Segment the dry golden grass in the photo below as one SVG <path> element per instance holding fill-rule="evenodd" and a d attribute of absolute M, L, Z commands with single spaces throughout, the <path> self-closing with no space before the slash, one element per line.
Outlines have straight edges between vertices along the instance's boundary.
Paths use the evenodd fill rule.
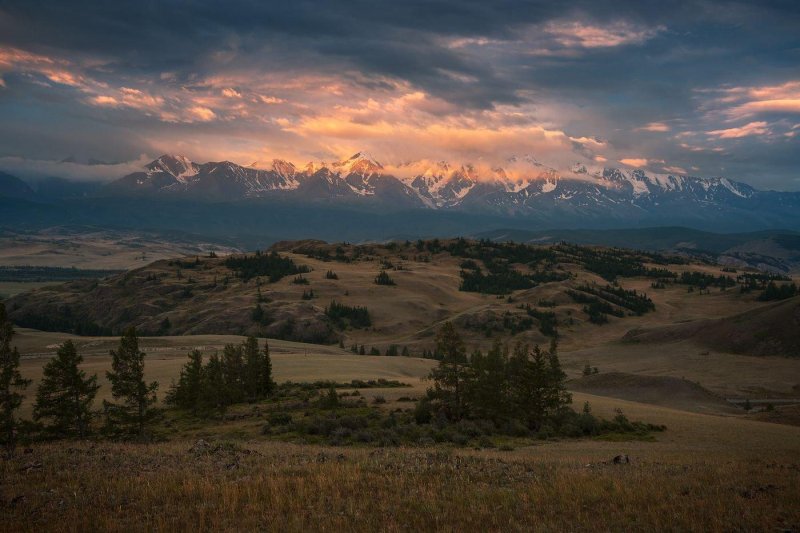
<path fill-rule="evenodd" d="M 573 394 L 576 408 L 589 401 L 595 414 L 608 418 L 620 407 L 629 418 L 668 426 L 654 441 L 612 442 L 588 439 L 545 442 L 508 451 L 437 448 L 337 448 L 274 442 L 260 435 L 261 416 L 224 422 L 215 421 L 175 430 L 171 442 L 143 445 L 100 442 L 39 444 L 0 465 L 0 506 L 3 514 L 0 531 L 118 531 L 251 530 L 290 531 L 323 530 L 389 531 L 412 530 L 544 530 L 684 531 L 791 530 L 800 526 L 800 428 L 751 420 L 745 417 L 708 415 L 582 393 Z M 410 406 L 396 401 L 399 396 L 420 396 L 428 384 L 420 380 L 434 362 L 412 358 L 355 356 L 337 348 L 271 341 L 275 373 L 279 380 L 386 378 L 409 382 L 413 388 L 362 390 L 367 399 L 379 393 L 388 399 L 387 409 Z M 166 383 L 176 375 L 188 349 L 196 345 L 212 351 L 241 337 L 211 336 L 144 338 L 148 377 Z M 23 360 L 23 374 L 36 377 L 45 359 L 67 335 L 22 330 L 17 341 L 31 354 Z M 117 339 L 79 338 L 90 371 L 102 372 L 109 365 L 107 353 Z M 631 465 L 608 464 L 617 453 L 631 456 Z M 211 442 L 204 452 L 191 451 L 199 436 Z"/>
<path fill-rule="evenodd" d="M 254 442 L 195 451 L 189 441 L 150 445 L 60 443 L 33 447 L 30 453 L 2 463 L 2 531 L 186 531 L 209 530 L 242 531 L 264 530 L 275 531 L 472 531 L 559 531 L 570 530 L 633 531 L 743 531 L 792 530 L 800 525 L 800 466 L 793 457 L 719 460 L 692 456 L 635 458 L 629 466 L 608 464 L 608 452 L 578 457 L 563 457 L 556 442 L 520 452 L 457 452 L 429 449 L 343 449 Z"/>
<path fill-rule="evenodd" d="M 679 402 L 665 390 L 658 406 L 587 393 L 574 393 L 575 408 L 589 400 L 594 414 L 610 418 L 619 407 L 630 419 L 668 426 L 654 441 L 613 442 L 587 439 L 544 442 L 507 451 L 436 448 L 337 448 L 275 442 L 261 435 L 262 416 L 173 428 L 172 441 L 149 445 L 62 442 L 37 446 L 0 465 L 0 531 L 170 530 L 354 530 L 358 531 L 441 530 L 759 531 L 800 529 L 800 427 L 763 422 L 737 414 L 687 412 L 686 397 Z M 579 320 L 562 330 L 561 361 L 572 378 L 588 363 L 604 372 L 617 371 L 642 375 L 685 377 L 723 395 L 791 393 L 800 380 L 800 359 L 747 357 L 706 351 L 689 342 L 648 345 L 620 344 L 619 339 L 631 328 L 731 314 L 755 307 L 754 296 L 730 291 L 699 295 L 680 288 L 650 291 L 648 279 L 625 279 L 622 286 L 647 291 L 656 303 L 657 312 L 612 321 L 602 328 Z M 542 298 L 560 298 L 559 313 L 581 308 L 564 298 L 561 284 L 548 284 L 515 294 L 513 303 L 491 296 L 459 292 L 457 260 L 437 257 L 430 263 L 403 262 L 410 269 L 391 273 L 396 287 L 380 287 L 371 282 L 379 267 L 378 261 L 330 264 L 295 255 L 297 261 L 315 268 L 308 276 L 318 297 L 312 304 L 323 307 L 334 298 L 350 305 L 368 305 L 376 328 L 348 331 L 346 342 L 384 347 L 390 343 L 431 348 L 433 331 L 441 321 L 485 310 L 503 311 Z M 429 384 L 422 379 L 435 362 L 413 358 L 356 356 L 340 348 L 270 340 L 275 376 L 280 381 L 394 379 L 411 384 L 411 388 L 362 390 L 367 400 L 379 394 L 387 399 L 386 409 L 410 407 L 399 396 L 419 397 Z M 81 338 L 63 334 L 21 330 L 15 340 L 23 354 L 22 375 L 39 380 L 42 366 L 64 339 L 73 337 L 85 358 L 85 370 L 101 375 L 100 401 L 110 393 L 104 377 L 117 338 Z M 148 379 L 161 381 L 161 396 L 178 373 L 188 350 L 197 347 L 209 354 L 243 338 L 227 335 L 142 338 Z M 257 286 L 235 283 L 214 305 L 252 308 Z M 292 285 L 291 277 L 264 288 L 274 300 L 298 302 L 305 286 Z M 469 348 L 492 342 L 479 332 L 466 333 Z M 212 443 L 200 454 L 190 450 L 200 435 Z M 607 464 L 617 453 L 631 456 L 631 465 Z M 329 267 L 339 273 L 340 281 L 323 279 Z M 719 267 L 694 266 L 684 268 L 719 273 Z M 543 342 L 537 331 L 520 337 Z M 602 281 L 584 272 L 580 280 Z M 23 407 L 25 417 L 30 413 L 30 399 Z M 234 441 L 216 449 L 222 438 Z"/>

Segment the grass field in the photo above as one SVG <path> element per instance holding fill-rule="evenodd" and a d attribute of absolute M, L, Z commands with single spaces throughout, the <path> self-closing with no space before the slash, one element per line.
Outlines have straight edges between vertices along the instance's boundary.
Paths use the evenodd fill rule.
<path fill-rule="evenodd" d="M 590 400 L 598 411 L 620 406 L 630 413 L 670 426 L 655 442 L 556 441 L 509 451 L 432 448 L 335 448 L 249 440 L 197 442 L 193 439 L 146 445 L 102 443 L 63 443 L 36 446 L 1 465 L 3 482 L 0 491 L 3 510 L 2 531 L 57 531 L 118 530 L 134 531 L 245 530 L 294 531 L 508 530 L 691 531 L 793 531 L 800 525 L 800 428 L 739 419 L 695 414 L 577 394 L 576 401 Z M 609 460 L 620 452 L 630 456 L 632 464 L 616 465 Z"/>
<path fill-rule="evenodd" d="M 323 307 L 333 299 L 369 307 L 374 323 L 370 329 L 344 331 L 345 342 L 384 348 L 391 343 L 412 347 L 412 354 L 431 347 L 434 332 L 441 322 L 514 309 L 521 303 L 557 298 L 561 324 L 560 360 L 568 375 L 576 410 L 588 401 L 594 414 L 610 419 L 619 408 L 630 418 L 668 428 L 639 441 L 621 436 L 557 440 L 509 439 L 511 449 L 454 447 L 442 444 L 383 448 L 365 444 L 342 447 L 279 441 L 263 432 L 266 413 L 252 405 L 233 406 L 225 420 L 186 420 L 169 413 L 157 428 L 166 442 L 136 444 L 99 441 L 36 444 L 0 464 L 0 531 L 174 530 L 367 531 L 435 530 L 446 531 L 793 531 L 800 530 L 800 436 L 796 405 L 747 415 L 724 398 L 795 398 L 800 396 L 800 358 L 744 356 L 706 349 L 692 339 L 657 343 L 622 343 L 626 331 L 697 319 L 728 316 L 763 305 L 737 290 L 689 293 L 684 286 L 650 291 L 649 279 L 625 278 L 622 286 L 647 292 L 656 304 L 656 312 L 621 318 L 599 327 L 577 316 L 581 307 L 565 297 L 563 283 L 546 283 L 506 298 L 458 291 L 458 266 L 454 258 L 415 263 L 391 273 L 398 285 L 386 288 L 373 283 L 379 262 L 330 263 L 295 255 L 296 261 L 314 268 L 307 276 L 317 297 L 309 304 L 299 301 L 304 289 L 289 278 L 260 287 L 273 302 Z M 425 378 L 436 361 L 410 357 L 359 356 L 338 347 L 269 339 L 276 381 L 384 379 L 406 382 L 410 387 L 361 389 L 369 405 L 378 394 L 386 399 L 380 410 L 408 409 L 414 405 L 400 397 L 420 398 L 431 384 Z M 117 337 L 83 337 L 18 328 L 14 341 L 23 355 L 21 373 L 34 380 L 20 413 L 30 417 L 34 392 L 43 366 L 65 339 L 72 338 L 85 359 L 84 369 L 99 376 L 98 403 L 111 395 L 105 375 Z M 161 399 L 194 347 L 208 355 L 244 337 L 211 334 L 139 338 L 146 357 L 146 379 L 159 381 Z M 256 285 L 233 280 L 228 289 L 208 295 L 214 308 L 248 314 L 255 302 Z M 482 332 L 463 330 L 469 350 L 492 343 Z M 174 311 L 174 322 L 202 314 L 188 301 Z M 720 268 L 706 264 L 674 267 L 720 274 Z M 585 364 L 598 367 L 600 374 L 586 380 L 579 379 Z M 534 342 L 547 341 L 535 329 L 517 337 Z M 220 272 L 211 269 L 191 271 L 199 282 Z M 631 464 L 613 465 L 613 456 L 628 454 Z M 578 272 L 581 281 L 603 281 L 591 274 Z M 340 280 L 325 279 L 328 268 L 336 270 Z M 165 262 L 152 268 L 175 274 Z"/>
<path fill-rule="evenodd" d="M 595 414 L 608 418 L 621 408 L 629 418 L 668 426 L 651 441 L 558 440 L 520 446 L 510 451 L 455 449 L 446 446 L 389 448 L 320 446 L 276 442 L 260 435 L 261 415 L 200 425 L 173 433 L 168 442 L 143 445 L 101 442 L 37 444 L 1 464 L 0 504 L 3 508 L 2 531 L 173 530 L 412 530 L 601 530 L 668 531 L 793 530 L 800 526 L 800 427 L 756 421 L 742 414 L 705 414 L 577 392 L 573 402 L 578 407 L 588 400 Z M 362 390 L 367 399 L 379 394 L 387 399 L 386 409 L 409 406 L 396 401 L 399 396 L 420 396 L 428 385 L 423 379 L 434 362 L 415 358 L 356 356 L 338 348 L 271 340 L 270 344 L 276 380 L 398 379 L 412 388 Z M 209 352 L 242 338 L 233 336 L 202 336 L 143 338 L 148 378 L 162 381 L 161 395 L 177 373 L 188 349 L 195 346 Z M 35 379 L 64 334 L 21 330 L 16 340 L 23 353 L 22 374 Z M 117 338 L 76 338 L 89 371 L 101 374 L 100 400 L 109 395 L 102 375 Z M 627 454 L 633 463 L 616 466 L 609 461 L 618 454 Z M 670 390 L 666 388 L 663 400 L 669 405 Z M 28 401 L 22 413 L 31 413 Z"/>

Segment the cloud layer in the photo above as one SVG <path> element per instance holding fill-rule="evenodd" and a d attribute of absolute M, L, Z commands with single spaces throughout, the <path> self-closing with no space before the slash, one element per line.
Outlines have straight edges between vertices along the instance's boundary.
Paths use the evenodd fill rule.
<path fill-rule="evenodd" d="M 766 187 L 799 190 L 800 58 L 796 42 L 798 11 L 780 2 L 685 1 L 666 8 L 646 2 L 495 2 L 436 0 L 423 2 L 301 1 L 285 4 L 239 0 L 225 2 L 168 0 L 156 3 L 33 0 L 0 6 L 0 164 L 21 174 L 46 171 L 70 176 L 80 169 L 45 162 L 72 156 L 138 164 L 141 157 L 180 152 L 198 160 L 229 159 L 243 164 L 280 157 L 296 161 L 336 159 L 363 149 L 392 166 L 418 159 L 468 161 L 492 166 L 515 154 L 528 154 L 562 169 L 579 160 L 626 165 L 661 172 L 724 175 Z M 110 178 L 94 169 L 86 177 Z"/>

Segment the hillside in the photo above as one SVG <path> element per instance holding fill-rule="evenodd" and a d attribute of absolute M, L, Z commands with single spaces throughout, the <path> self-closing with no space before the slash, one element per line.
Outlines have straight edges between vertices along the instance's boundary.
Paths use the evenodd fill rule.
<path fill-rule="evenodd" d="M 502 242 L 511 241 L 535 244 L 553 243 L 564 241 L 587 245 L 612 246 L 656 251 L 677 253 L 699 259 L 706 259 L 729 266 L 741 268 L 750 267 L 776 272 L 800 272 L 800 233 L 788 230 L 770 230 L 739 233 L 717 233 L 682 227 L 651 227 L 607 230 L 603 229 L 567 229 L 529 230 L 509 228 L 486 231 L 476 234 L 475 238 L 484 238 Z"/>
<path fill-rule="evenodd" d="M 76 281 L 19 295 L 7 302 L 13 320 L 23 327 L 89 334 L 117 334 L 130 325 L 149 335 L 216 334 L 252 334 L 307 342 L 376 345 L 382 352 L 392 345 L 418 352 L 432 349 L 432 333 L 443 320 L 452 320 L 472 342 L 489 346 L 495 337 L 531 343 L 547 343 L 557 333 L 563 346 L 584 347 L 589 334 L 593 344 L 617 339 L 630 329 L 668 324 L 682 319 L 721 316 L 754 307 L 756 292 L 730 291 L 748 279 L 764 284 L 769 275 L 724 273 L 719 267 L 687 263 L 685 258 L 650 253 L 564 244 L 550 245 L 518 245 L 456 239 L 370 245 L 327 244 L 319 241 L 282 242 L 275 245 L 272 252 L 231 257 L 195 256 L 157 261 L 144 267 L 101 280 Z M 389 285 L 376 284 L 376 276 L 387 271 Z"/>
<path fill-rule="evenodd" d="M 666 406 L 695 412 L 716 413 L 741 413 L 741 409 L 735 407 L 720 396 L 711 392 L 697 383 L 676 377 L 637 375 L 619 372 L 611 372 L 584 376 L 569 382 L 570 390 L 602 396 L 608 396 L 635 402 Z"/>
<path fill-rule="evenodd" d="M 632 330 L 625 335 L 624 340 L 631 343 L 663 343 L 692 340 L 703 346 L 719 351 L 756 356 L 771 355 L 782 355 L 790 357 L 800 357 L 800 297 L 794 297 L 786 300 L 764 305 L 750 311 L 716 319 L 688 321 L 690 322 L 640 330 Z"/>

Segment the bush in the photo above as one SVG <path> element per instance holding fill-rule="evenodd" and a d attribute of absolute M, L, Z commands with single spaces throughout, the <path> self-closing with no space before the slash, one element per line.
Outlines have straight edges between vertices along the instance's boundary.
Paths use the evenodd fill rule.
<path fill-rule="evenodd" d="M 275 413 L 270 413 L 267 419 L 270 425 L 275 426 L 289 425 L 292 421 L 292 417 L 289 413 L 281 412 L 273 412 Z"/>
<path fill-rule="evenodd" d="M 539 429 L 537 433 L 537 438 L 542 440 L 546 440 L 552 438 L 556 436 L 556 432 L 553 427 L 548 424 L 543 424 Z"/>

